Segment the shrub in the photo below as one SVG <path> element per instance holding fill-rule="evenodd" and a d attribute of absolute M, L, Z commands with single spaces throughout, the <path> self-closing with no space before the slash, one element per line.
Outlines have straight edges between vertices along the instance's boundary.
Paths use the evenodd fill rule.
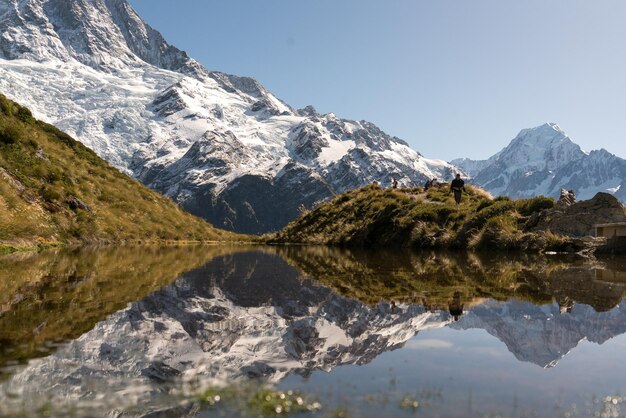
<path fill-rule="evenodd" d="M 17 111 L 16 113 L 16 117 L 20 120 L 25 123 L 32 124 L 34 121 L 33 115 L 29 109 L 25 107 L 19 106 Z"/>
<path fill-rule="evenodd" d="M 49 202 L 52 202 L 57 201 L 61 199 L 61 195 L 59 192 L 54 189 L 50 187 L 42 187 L 40 194 L 43 199 Z"/>
<path fill-rule="evenodd" d="M 477 212 L 482 210 L 483 209 L 492 205 L 495 201 L 496 200 L 492 200 L 484 199 L 480 201 L 476 208 L 476 210 Z"/>
<path fill-rule="evenodd" d="M 554 199 L 548 197 L 542 196 L 538 196 L 530 199 L 521 199 L 516 202 L 516 208 L 519 213 L 525 216 L 529 216 L 536 212 L 538 212 L 545 209 L 549 209 L 553 207 L 555 203 Z"/>
<path fill-rule="evenodd" d="M 13 122 L 2 121 L 2 125 L 0 127 L 0 143 L 7 144 L 11 144 L 15 143 L 20 142 L 25 135 L 23 128 L 18 125 L 17 123 Z"/>
<path fill-rule="evenodd" d="M 515 222 L 511 217 L 505 216 L 499 216 L 488 219 L 477 241 L 474 245 L 478 248 L 485 249 L 507 250 L 516 248 L 519 244 L 518 239 L 520 232 Z"/>
<path fill-rule="evenodd" d="M 515 206 L 511 200 L 507 198 L 506 200 L 498 200 L 494 201 L 494 204 L 488 206 L 478 212 L 475 218 L 476 220 L 480 220 L 480 224 L 483 225 L 487 220 L 513 210 Z"/>
<path fill-rule="evenodd" d="M 12 102 L 8 100 L 5 96 L 0 94 L 0 112 L 10 117 L 13 113 L 13 106 Z"/>

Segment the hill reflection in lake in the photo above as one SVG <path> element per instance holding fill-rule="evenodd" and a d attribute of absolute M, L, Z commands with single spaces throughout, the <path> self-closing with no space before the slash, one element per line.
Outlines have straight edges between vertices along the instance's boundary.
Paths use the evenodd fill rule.
<path fill-rule="evenodd" d="M 454 381 L 470 383 L 473 400 L 486 400 L 479 413 L 510 412 L 513 397 L 535 407 L 554 407 L 550 396 L 556 394 L 568 400 L 603 389 L 603 385 L 583 383 L 593 377 L 603 380 L 606 391 L 626 390 L 618 376 L 623 367 L 608 367 L 626 343 L 621 336 L 626 330 L 625 284 L 605 281 L 607 276 L 620 278 L 620 260 L 596 261 L 569 258 L 431 253 L 351 251 L 319 247 L 196 247 L 180 249 L 147 249 L 65 252 L 0 259 L 6 273 L 0 322 L 3 361 L 6 366 L 32 358 L 27 365 L 5 368 L 6 377 L 0 388 L 0 414 L 49 405 L 81 415 L 108 408 L 138 416 L 159 411 L 180 411 L 181 405 L 192 415 L 203 408 L 189 401 L 202 387 L 251 381 L 298 388 L 324 398 L 331 404 L 349 403 L 358 416 L 392 413 L 396 415 L 410 414 L 399 399 L 410 393 L 425 395 L 421 390 L 433 391 L 449 373 Z M 425 415 L 467 416 L 466 388 L 459 387 L 437 406 L 422 411 Z M 585 340 L 602 345 L 612 339 L 616 340 L 590 368 L 585 352 L 595 356 L 588 343 L 581 346 L 582 360 L 561 368 L 556 363 Z M 500 403 L 492 400 L 494 381 L 518 376 Z M 574 385 L 559 370 L 574 370 L 586 376 Z M 383 394 L 395 402 L 367 404 L 365 398 Z M 549 394 L 529 387 L 544 385 L 547 376 L 554 386 Z M 483 346 L 468 358 L 462 347 Z M 601 377 L 595 371 L 604 369 L 610 374 Z M 336 394 L 328 397 L 327 388 L 334 387 Z M 545 366 L 558 372 L 546 376 Z M 55 349 L 59 339 L 68 341 Z M 448 370 L 454 363 L 459 373 Z M 399 388 L 388 386 L 394 379 Z"/>

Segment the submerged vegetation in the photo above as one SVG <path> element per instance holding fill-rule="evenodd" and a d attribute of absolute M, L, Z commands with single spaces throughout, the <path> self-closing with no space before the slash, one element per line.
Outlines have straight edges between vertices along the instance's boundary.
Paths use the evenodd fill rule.
<path fill-rule="evenodd" d="M 526 222 L 534 214 L 554 206 L 554 200 L 543 196 L 515 201 L 505 197 L 493 199 L 481 189 L 467 185 L 461 205 L 457 208 L 447 186 L 435 187 L 425 191 L 421 188 L 383 189 L 376 185 L 370 185 L 363 188 L 347 192 L 305 214 L 268 239 L 273 242 L 328 244 L 348 246 L 397 246 L 427 248 L 523 250 L 536 251 L 547 250 L 568 251 L 581 249 L 573 240 L 547 232 L 530 232 L 525 229 Z"/>
<path fill-rule="evenodd" d="M 237 235 L 213 227 L 201 219 L 187 213 L 169 199 L 151 190 L 112 167 L 84 145 L 53 126 L 34 119 L 29 110 L 0 95 L 0 253 L 33 246 L 44 247 L 55 243 L 183 240 L 200 241 L 237 239 Z"/>
<path fill-rule="evenodd" d="M 318 401 L 311 401 L 304 395 L 298 392 L 290 391 L 280 391 L 267 387 L 256 387 L 250 384 L 241 384 L 236 386 L 214 387 L 206 389 L 199 397 L 201 404 L 206 408 L 216 408 L 237 411 L 237 415 L 243 417 L 269 417 L 318 411 L 322 407 Z"/>

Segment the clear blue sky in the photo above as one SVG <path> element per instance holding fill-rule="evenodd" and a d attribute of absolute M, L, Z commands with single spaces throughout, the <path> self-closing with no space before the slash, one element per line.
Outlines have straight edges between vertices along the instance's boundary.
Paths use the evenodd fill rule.
<path fill-rule="evenodd" d="M 277 96 L 298 109 L 310 103 L 323 113 L 332 112 L 341 117 L 374 122 L 387 132 L 406 140 L 412 147 L 431 158 L 450 159 L 461 156 L 484 159 L 501 149 L 523 128 L 556 121 L 584 150 L 604 148 L 626 159 L 626 0 L 307 0 L 129 0 L 142 17 L 171 42 L 210 69 L 254 77 Z"/>

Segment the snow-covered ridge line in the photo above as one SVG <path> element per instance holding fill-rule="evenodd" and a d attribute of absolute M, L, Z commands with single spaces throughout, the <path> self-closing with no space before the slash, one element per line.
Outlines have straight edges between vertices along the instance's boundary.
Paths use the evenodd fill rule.
<path fill-rule="evenodd" d="M 429 178 L 449 179 L 457 169 L 444 161 L 427 159 L 399 139 L 388 135 L 369 122 L 344 120 L 332 114 L 321 115 L 311 107 L 296 111 L 266 90 L 256 80 L 207 70 L 180 50 L 168 44 L 159 33 L 143 22 L 126 0 L 8 0 L 0 5 L 0 90 L 11 98 L 31 108 L 37 116 L 58 126 L 86 144 L 117 167 L 177 201 L 190 211 L 204 217 L 219 227 L 253 233 L 278 229 L 297 216 L 301 207 L 308 207 L 335 194 L 373 182 L 390 184 L 392 176 L 407 186 L 419 185 Z"/>
<path fill-rule="evenodd" d="M 603 149 L 597 151 L 585 152 L 555 123 L 547 123 L 537 127 L 523 130 L 502 150 L 486 160 L 459 159 L 451 161 L 472 176 L 474 181 L 494 195 L 507 195 L 513 197 L 528 197 L 540 195 L 558 197 L 562 188 L 573 190 L 580 199 L 589 199 L 599 192 L 607 192 L 613 194 L 619 199 L 626 203 L 626 188 L 622 187 L 626 181 L 626 160 L 616 156 Z"/>

